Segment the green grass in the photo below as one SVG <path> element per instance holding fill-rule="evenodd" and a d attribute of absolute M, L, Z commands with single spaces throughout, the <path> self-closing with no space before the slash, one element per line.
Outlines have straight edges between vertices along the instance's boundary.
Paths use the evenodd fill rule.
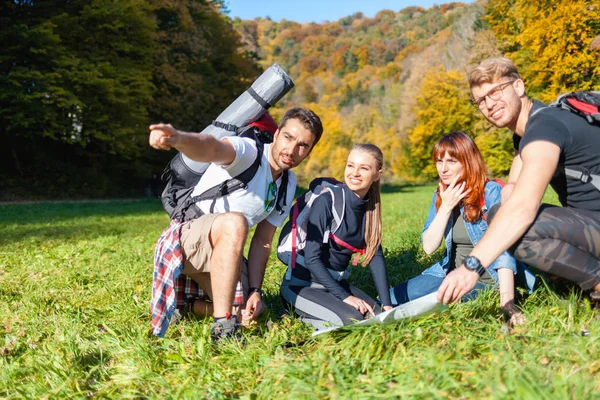
<path fill-rule="evenodd" d="M 154 242 L 169 220 L 155 201 L 134 201 L 130 202 L 20 205 L 0 206 L 0 398 L 229 398 L 368 398 L 467 399 L 476 398 L 537 399 L 596 399 L 600 390 L 600 320 L 578 292 L 560 297 L 543 287 L 521 303 L 529 322 L 509 333 L 504 330 L 496 293 L 491 291 L 472 302 L 452 307 L 443 314 L 390 326 L 375 326 L 310 338 L 311 329 L 285 314 L 277 292 L 284 267 L 272 256 L 265 281 L 266 299 L 270 309 L 255 328 L 245 331 L 245 345 L 230 342 L 217 347 L 208 340 L 209 320 L 188 319 L 170 328 L 164 340 L 149 336 L 149 308 Z M 388 188 L 384 194 L 384 245 L 392 285 L 414 275 L 432 263 L 440 255 L 426 256 L 420 249 L 420 235 L 433 186 L 406 186 Z M 374 288 L 367 269 L 354 270 L 352 280 L 374 296 Z"/>

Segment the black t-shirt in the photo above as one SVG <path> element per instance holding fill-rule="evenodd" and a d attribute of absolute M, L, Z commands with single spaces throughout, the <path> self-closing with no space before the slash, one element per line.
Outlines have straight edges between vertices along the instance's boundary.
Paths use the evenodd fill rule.
<path fill-rule="evenodd" d="M 600 192 L 590 183 L 585 183 L 575 179 L 567 179 L 565 175 L 565 167 L 578 171 L 587 171 L 592 174 L 600 174 L 600 127 L 589 123 L 582 117 L 563 109 L 548 107 L 541 102 L 535 100 L 522 138 L 515 134 L 513 136 L 514 147 L 521 153 L 527 144 L 540 140 L 550 142 L 559 146 L 561 151 L 558 166 L 550 183 L 553 189 L 557 192 L 560 202 L 564 206 L 595 211 L 600 211 Z M 547 107 L 537 112 L 532 118 L 534 112 L 543 107 Z"/>

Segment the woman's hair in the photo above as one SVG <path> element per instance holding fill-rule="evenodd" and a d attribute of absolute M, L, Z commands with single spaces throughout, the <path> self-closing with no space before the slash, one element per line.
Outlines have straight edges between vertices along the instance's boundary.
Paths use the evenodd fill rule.
<path fill-rule="evenodd" d="M 432 154 L 432 158 L 435 163 L 438 159 L 442 159 L 447 152 L 449 156 L 454 158 L 464 166 L 464 171 L 463 175 L 457 184 L 463 181 L 465 182 L 465 191 L 471 189 L 470 193 L 461 200 L 464 208 L 464 216 L 467 221 L 472 223 L 478 220 L 481 216 L 481 202 L 487 177 L 485 165 L 483 159 L 479 150 L 472 138 L 462 131 L 454 131 L 440 138 L 435 145 Z M 438 210 L 442 203 L 438 185 L 436 203 L 436 210 Z M 440 179 L 440 182 L 445 190 L 447 186 Z"/>
<path fill-rule="evenodd" d="M 381 211 L 380 180 L 373 182 L 367 194 L 368 200 L 367 205 L 365 229 L 365 236 L 366 248 L 364 256 L 363 265 L 368 265 L 379 247 L 381 243 L 382 232 Z M 356 150 L 365 152 L 372 156 L 376 162 L 376 167 L 378 171 L 382 169 L 383 165 L 383 154 L 378 146 L 371 144 L 359 143 L 352 145 L 351 152 Z"/>

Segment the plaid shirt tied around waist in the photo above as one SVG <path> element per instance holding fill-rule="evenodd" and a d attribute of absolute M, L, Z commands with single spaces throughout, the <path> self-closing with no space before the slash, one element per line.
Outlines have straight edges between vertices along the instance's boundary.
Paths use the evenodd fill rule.
<path fill-rule="evenodd" d="M 163 338 L 176 308 L 180 308 L 191 301 L 204 298 L 205 295 L 196 282 L 182 273 L 184 266 L 184 259 L 180 242 L 181 223 L 174 219 L 160 236 L 156 244 L 154 255 L 154 267 L 151 304 L 150 309 L 152 317 L 151 323 L 152 327 L 152 334 Z M 234 295 L 234 305 L 241 305 L 244 301 L 242 286 L 239 280 Z"/>

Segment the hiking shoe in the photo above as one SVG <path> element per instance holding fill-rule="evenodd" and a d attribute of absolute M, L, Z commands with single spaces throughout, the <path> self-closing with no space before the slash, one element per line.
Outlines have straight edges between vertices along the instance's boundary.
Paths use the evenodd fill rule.
<path fill-rule="evenodd" d="M 239 324 L 235 316 L 231 316 L 229 319 L 225 318 L 221 318 L 211 324 L 210 329 L 211 340 L 216 343 L 223 339 L 230 338 L 239 338 L 238 332 Z"/>

